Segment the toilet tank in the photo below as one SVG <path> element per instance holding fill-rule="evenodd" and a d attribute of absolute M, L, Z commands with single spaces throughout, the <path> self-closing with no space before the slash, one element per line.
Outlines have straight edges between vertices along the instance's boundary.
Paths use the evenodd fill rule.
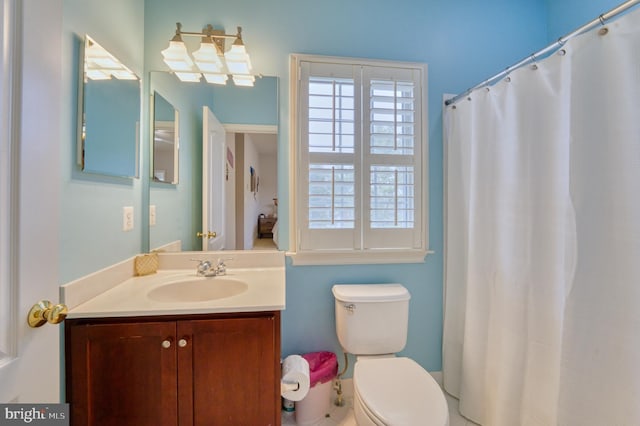
<path fill-rule="evenodd" d="M 340 343 L 345 352 L 358 355 L 391 354 L 401 351 L 406 344 L 408 325 L 408 311 L 410 294 L 406 288 L 399 284 L 335 284 L 332 289 L 335 301 L 336 332 Z"/>

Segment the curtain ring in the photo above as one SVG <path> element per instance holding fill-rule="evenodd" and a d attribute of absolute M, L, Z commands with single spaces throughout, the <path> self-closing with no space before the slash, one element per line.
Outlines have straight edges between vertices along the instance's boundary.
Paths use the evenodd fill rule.
<path fill-rule="evenodd" d="M 602 25 L 604 26 L 606 22 L 606 20 L 604 16 L 604 14 L 600 14 L 598 18 L 601 24 Z"/>

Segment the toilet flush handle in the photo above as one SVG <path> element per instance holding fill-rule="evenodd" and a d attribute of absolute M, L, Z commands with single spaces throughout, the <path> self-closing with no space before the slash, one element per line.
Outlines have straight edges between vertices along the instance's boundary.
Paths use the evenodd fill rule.
<path fill-rule="evenodd" d="M 343 305 L 346 310 L 351 314 L 353 314 L 355 310 L 356 307 L 355 304 L 351 303 L 352 304 L 345 304 Z"/>

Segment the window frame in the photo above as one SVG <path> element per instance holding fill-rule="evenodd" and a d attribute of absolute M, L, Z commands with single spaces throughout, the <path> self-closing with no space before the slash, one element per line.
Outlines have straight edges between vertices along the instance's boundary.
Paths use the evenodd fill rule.
<path fill-rule="evenodd" d="M 429 222 L 428 149 L 428 126 L 427 65 L 422 63 L 406 62 L 300 54 L 291 54 L 290 59 L 290 89 L 289 93 L 290 115 L 289 130 L 290 134 L 289 157 L 289 250 L 286 255 L 291 258 L 294 265 L 372 264 L 389 263 L 421 263 L 425 261 L 425 256 L 433 251 L 427 250 L 429 238 L 428 226 Z M 420 191 L 420 215 L 415 218 L 421 230 L 418 235 L 414 234 L 415 240 L 414 248 L 386 248 L 366 249 L 353 247 L 338 249 L 306 249 L 301 246 L 301 227 L 304 221 L 300 215 L 308 214 L 308 206 L 301 206 L 305 199 L 300 193 L 306 186 L 308 178 L 302 174 L 309 174 L 308 163 L 308 153 L 301 149 L 302 133 L 307 126 L 300 122 L 302 117 L 299 97 L 301 93 L 302 73 L 301 64 L 305 62 L 317 64 L 333 64 L 337 66 L 374 67 L 410 69 L 419 72 L 420 113 L 415 118 L 420 124 L 420 135 L 415 142 L 420 152 L 419 170 L 415 170 L 416 192 Z M 356 179 L 364 179 L 367 172 L 363 171 Z M 366 232 L 364 223 L 361 231 Z M 365 109 L 361 105 L 360 114 Z M 362 133 L 359 128 L 355 133 Z M 363 88 L 369 86 L 362 84 Z M 356 144 L 361 144 L 359 139 Z"/>

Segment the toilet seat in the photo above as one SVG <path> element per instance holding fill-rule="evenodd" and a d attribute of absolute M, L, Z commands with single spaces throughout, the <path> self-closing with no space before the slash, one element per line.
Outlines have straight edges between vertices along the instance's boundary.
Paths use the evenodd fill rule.
<path fill-rule="evenodd" d="M 437 383 L 430 374 L 414 361 L 408 358 L 359 359 L 355 364 L 353 377 L 355 398 L 354 404 L 361 404 L 360 408 L 372 424 L 387 425 L 406 425 L 447 426 L 449 422 L 448 407 L 442 391 Z"/>

